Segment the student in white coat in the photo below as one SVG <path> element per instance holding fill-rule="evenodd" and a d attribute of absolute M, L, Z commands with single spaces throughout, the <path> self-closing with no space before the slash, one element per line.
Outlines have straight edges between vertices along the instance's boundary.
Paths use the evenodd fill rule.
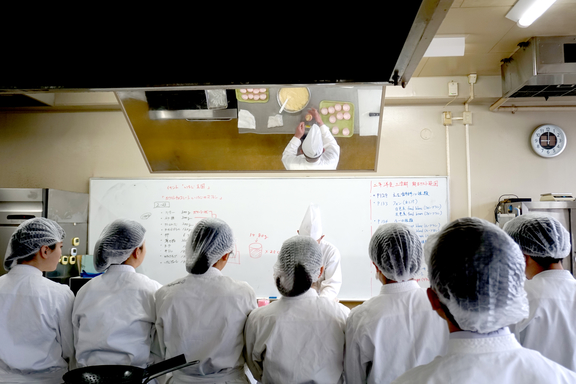
<path fill-rule="evenodd" d="M 346 346 L 345 373 L 347 383 L 377 383 L 388 384 L 409 369 L 431 362 L 435 357 L 445 352 L 448 335 L 448 327 L 430 306 L 426 293 L 414 279 L 421 267 L 423 258 L 421 242 L 416 232 L 405 224 L 397 223 L 388 223 L 380 226 L 373 235 L 369 245 L 369 255 L 376 269 L 376 276 L 383 285 L 379 295 L 354 308 L 348 317 L 346 331 Z"/>
<path fill-rule="evenodd" d="M 65 231 L 55 222 L 45 218 L 35 218 L 23 222 L 11 236 L 4 261 L 4 268 L 10 272 L 0 278 L 0 383 L 61 384 L 63 375 L 68 371 L 68 361 L 73 357 L 73 333 L 71 323 L 71 317 L 74 295 L 66 285 L 59 284 L 43 277 L 42 272 L 55 270 L 60 259 Z"/>
<path fill-rule="evenodd" d="M 236 281 L 221 273 L 234 249 L 234 240 L 232 230 L 223 220 L 212 218 L 199 220 L 186 243 L 186 268 L 188 275 L 161 288 L 156 294 L 157 327 L 160 347 L 163 357 L 170 358 L 184 353 L 187 361 L 200 360 L 199 364 L 173 372 L 173 383 L 250 383 L 244 372 L 245 361 L 242 353 L 244 348 L 243 330 L 249 313 L 258 306 L 254 291 L 247 283 Z"/>
<path fill-rule="evenodd" d="M 287 170 L 336 170 L 339 161 L 340 153 L 340 148 L 330 130 L 323 122 L 319 112 L 313 108 L 308 111 L 315 120 L 317 124 L 313 124 L 307 135 L 302 139 L 305 133 L 305 123 L 301 122 L 297 127 L 294 135 L 283 152 L 282 161 Z"/>
<path fill-rule="evenodd" d="M 508 324 L 513 324 L 528 316 L 528 303 L 524 287 L 524 259 L 518 246 L 504 231 L 488 221 L 476 218 L 463 218 L 454 221 L 428 238 L 424 248 L 428 266 L 431 286 L 428 290 L 430 302 L 439 315 L 447 321 L 450 333 L 448 348 L 445 356 L 435 358 L 431 363 L 414 368 L 401 376 L 393 383 L 435 383 L 449 384 L 486 383 L 550 383 L 559 384 L 576 382 L 576 373 L 569 370 L 543 356 L 539 352 L 522 347 L 508 328 Z"/>
<path fill-rule="evenodd" d="M 145 228 L 138 222 L 119 218 L 106 226 L 95 244 L 94 253 L 94 263 L 96 271 L 105 273 L 92 279 L 78 291 L 74 304 L 72 319 L 74 330 L 74 338 L 76 362 L 77 367 L 100 365 L 130 365 L 143 368 L 160 360 L 158 350 L 154 354 L 153 345 L 155 337 L 155 315 L 154 294 L 162 285 L 135 270 L 144 260 L 146 254 L 145 237 Z"/>
<path fill-rule="evenodd" d="M 247 363 L 255 379 L 262 384 L 277 383 L 329 383 L 333 384 L 342 383 L 344 379 L 343 368 L 346 317 L 350 310 L 330 299 L 319 297 L 317 292 L 310 287 L 322 272 L 320 247 L 315 240 L 307 236 L 294 236 L 283 243 L 273 270 L 276 285 L 282 297 L 268 305 L 254 310 L 250 315 L 246 324 L 245 333 Z"/>
<path fill-rule="evenodd" d="M 324 239 L 325 236 L 323 232 L 320 208 L 317 204 L 310 204 L 304 217 L 298 232 L 299 235 L 311 237 L 319 243 L 322 254 L 322 263 L 323 271 L 318 280 L 311 285 L 321 297 L 325 297 L 336 300 L 342 284 L 341 259 L 340 253 L 337 247 Z"/>
<path fill-rule="evenodd" d="M 571 250 L 570 235 L 558 220 L 551 217 L 530 214 L 519 216 L 505 224 L 503 229 L 518 243 L 524 255 L 526 263 L 526 277 L 525 288 L 528 297 L 530 309 L 528 318 L 523 320 L 513 328 L 519 341 L 524 347 L 536 350 L 545 356 L 571 370 L 576 371 L 576 280 L 569 271 L 562 269 L 562 259 L 569 255 Z"/>

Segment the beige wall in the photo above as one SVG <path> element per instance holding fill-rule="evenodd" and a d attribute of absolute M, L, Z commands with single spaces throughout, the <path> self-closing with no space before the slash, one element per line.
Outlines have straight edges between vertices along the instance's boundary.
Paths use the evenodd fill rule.
<path fill-rule="evenodd" d="M 150 174 L 126 120 L 121 112 L 72 112 L 68 113 L 0 113 L 0 187 L 47 187 L 88 193 L 90 177 L 163 177 L 176 175 L 154 175 Z M 490 112 L 487 104 L 472 104 L 473 123 L 470 127 L 470 142 L 472 215 L 493 221 L 493 210 L 500 194 L 511 193 L 538 200 L 541 192 L 576 192 L 576 112 Z M 441 123 L 443 104 L 435 105 L 385 106 L 377 176 L 414 176 L 447 175 L 445 127 Z M 456 122 L 449 128 L 451 168 L 450 197 L 452 219 L 468 215 L 466 172 L 465 134 L 462 123 Z M 568 139 L 568 147 L 558 158 L 544 159 L 534 154 L 530 148 L 529 136 L 536 126 L 545 123 L 557 124 L 565 129 Z M 182 173 L 176 176 L 189 177 L 231 177 L 239 174 Z M 461 117 L 463 109 L 462 104 L 452 103 L 446 109 Z M 264 173 L 270 176 L 303 176 L 301 173 Z M 424 128 L 432 134 L 428 140 L 420 136 Z M 375 173 L 341 173 L 341 175 L 360 176 Z M 264 176 L 260 173 L 244 174 L 240 176 Z"/>

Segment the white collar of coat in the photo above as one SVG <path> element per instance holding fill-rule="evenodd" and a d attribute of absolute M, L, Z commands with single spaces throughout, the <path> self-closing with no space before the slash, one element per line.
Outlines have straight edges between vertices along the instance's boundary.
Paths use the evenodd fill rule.
<path fill-rule="evenodd" d="M 15 274 L 30 275 L 35 275 L 42 276 L 42 271 L 41 271 L 37 268 L 36 267 L 24 264 L 18 264 L 16 265 L 10 269 L 9 273 Z"/>
<path fill-rule="evenodd" d="M 382 285 L 380 292 L 380 294 L 392 294 L 410 291 L 416 289 L 420 289 L 419 284 L 413 280 L 408 281 L 395 283 Z"/>
<path fill-rule="evenodd" d="M 574 280 L 574 278 L 570 272 L 571 271 L 565 270 L 548 270 L 539 273 L 532 278 L 532 280 L 547 279 L 547 278 L 558 279 L 565 279 Z"/>
<path fill-rule="evenodd" d="M 446 355 L 451 354 L 476 353 L 486 353 L 506 351 L 522 348 L 513 334 L 510 333 L 499 336 L 480 338 L 470 338 L 458 339 L 450 338 Z"/>
<path fill-rule="evenodd" d="M 131 272 L 136 273 L 135 268 L 130 265 L 121 264 L 113 264 L 115 265 L 110 265 L 108 269 L 107 268 L 106 273 L 116 273 Z"/>
<path fill-rule="evenodd" d="M 309 290 L 302 294 L 298 296 L 293 297 L 281 296 L 282 301 L 283 300 L 296 300 L 310 298 L 317 298 L 319 297 L 317 292 L 314 288 L 310 288 Z"/>

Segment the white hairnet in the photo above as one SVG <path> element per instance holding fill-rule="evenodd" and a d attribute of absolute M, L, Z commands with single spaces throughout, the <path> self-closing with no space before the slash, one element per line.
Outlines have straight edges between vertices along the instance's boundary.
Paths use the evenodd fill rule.
<path fill-rule="evenodd" d="M 274 277 L 278 290 L 282 295 L 291 297 L 300 295 L 310 289 L 313 282 L 317 281 L 322 265 L 322 253 L 317 241 L 307 236 L 294 236 L 284 242 L 279 253 L 277 261 L 274 266 Z"/>
<path fill-rule="evenodd" d="M 371 238 L 369 245 L 369 254 L 371 259 L 386 278 L 395 281 L 407 281 L 414 277 L 420 269 L 422 264 L 423 254 L 421 242 L 415 231 L 410 227 L 405 224 L 399 223 L 390 223 L 379 226 Z"/>
<path fill-rule="evenodd" d="M 97 272 L 104 272 L 111 264 L 121 264 L 128 259 L 134 250 L 142 246 L 146 230 L 141 224 L 135 221 L 126 219 L 117 219 L 105 227 L 95 245 L 93 259 L 94 267 Z"/>
<path fill-rule="evenodd" d="M 510 235 L 519 246 L 524 254 L 535 257 L 544 257 L 556 259 L 561 259 L 565 257 L 569 254 L 571 248 L 570 239 L 570 235 L 558 220 L 548 216 L 533 214 L 525 214 L 515 218 L 504 225 L 503 230 Z"/>
<path fill-rule="evenodd" d="M 302 150 L 304 154 L 310 158 L 317 158 L 322 155 L 323 151 L 323 142 L 321 134 L 320 129 L 318 125 L 314 124 L 309 131 L 307 135 L 302 144 Z"/>
<path fill-rule="evenodd" d="M 322 223 L 321 218 L 320 207 L 316 204 L 310 204 L 308 208 L 298 231 L 299 235 L 309 236 L 316 240 L 320 239 L 323 234 Z"/>
<path fill-rule="evenodd" d="M 40 250 L 42 246 L 50 246 L 64 240 L 65 236 L 65 231 L 61 228 L 59 224 L 52 220 L 45 218 L 34 218 L 25 221 L 18 226 L 9 241 L 4 261 L 4 268 L 8 271 L 13 267 L 17 260 L 25 258 L 33 255 Z"/>
<path fill-rule="evenodd" d="M 429 236 L 424 248 L 428 265 L 431 288 L 437 293 L 441 303 L 445 305 L 461 329 L 483 333 L 493 332 L 505 326 L 516 323 L 528 316 L 528 302 L 524 288 L 524 258 L 517 244 L 502 230 L 488 221 L 476 218 L 463 218 L 454 221 L 444 227 L 441 231 Z"/>
<path fill-rule="evenodd" d="M 198 222 L 191 233 L 186 243 L 186 268 L 189 273 L 198 274 L 203 274 L 222 257 L 234 249 L 234 239 L 232 230 L 227 223 L 220 219 L 214 218 L 205 218 Z"/>

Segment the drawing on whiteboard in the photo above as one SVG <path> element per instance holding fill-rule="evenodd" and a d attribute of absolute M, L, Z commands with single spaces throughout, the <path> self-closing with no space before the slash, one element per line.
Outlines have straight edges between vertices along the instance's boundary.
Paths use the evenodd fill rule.
<path fill-rule="evenodd" d="M 143 214 L 139 217 L 143 220 L 146 220 L 150 218 L 152 214 L 153 213 L 148 212 Z"/>
<path fill-rule="evenodd" d="M 257 239 L 256 238 L 256 242 L 249 245 L 249 254 L 251 258 L 255 258 L 256 259 L 261 257 L 262 255 L 263 246 L 262 244 L 257 242 L 259 240 Z"/>
<path fill-rule="evenodd" d="M 166 202 L 163 201 L 159 202 L 154 202 L 154 208 L 170 208 L 170 202 Z"/>

